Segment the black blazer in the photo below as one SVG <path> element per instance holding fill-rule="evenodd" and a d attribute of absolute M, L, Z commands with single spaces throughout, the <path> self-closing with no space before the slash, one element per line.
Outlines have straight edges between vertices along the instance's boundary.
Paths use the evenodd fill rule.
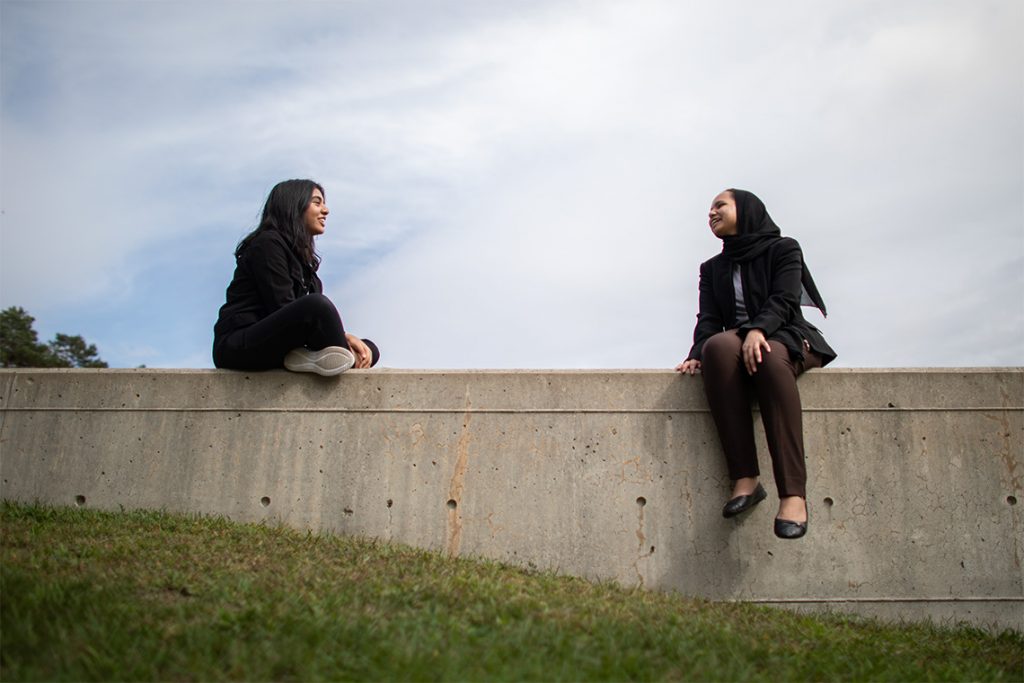
<path fill-rule="evenodd" d="M 233 278 L 227 289 L 226 302 L 220 309 L 218 320 L 214 328 L 216 346 L 218 340 L 240 329 L 250 326 L 289 303 L 307 294 L 323 292 L 322 283 L 310 265 L 303 262 L 287 243 L 283 235 L 275 231 L 267 230 L 256 234 L 238 258 Z"/>
<path fill-rule="evenodd" d="M 703 345 L 712 335 L 736 327 L 742 337 L 751 329 L 760 328 L 768 339 L 776 339 L 785 345 L 793 358 L 802 360 L 804 356 L 804 339 L 822 359 L 823 366 L 835 359 L 836 353 L 828 344 L 818 329 L 803 318 L 800 306 L 802 287 L 803 257 L 798 241 L 785 237 L 777 241 L 762 254 L 749 262 L 740 264 L 744 301 L 749 321 L 742 325 L 737 324 L 732 269 L 732 262 L 721 253 L 700 265 L 699 308 L 692 347 L 687 358 L 700 360 Z"/>

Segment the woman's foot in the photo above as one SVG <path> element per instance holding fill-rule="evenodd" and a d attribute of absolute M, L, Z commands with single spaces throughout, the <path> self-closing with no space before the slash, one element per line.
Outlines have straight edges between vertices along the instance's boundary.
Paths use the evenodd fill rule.
<path fill-rule="evenodd" d="M 808 526 L 808 517 L 805 498 L 797 496 L 788 496 L 780 499 L 780 507 L 778 516 L 774 519 L 774 534 L 781 539 L 797 539 L 802 537 L 806 534 Z"/>
<path fill-rule="evenodd" d="M 724 505 L 722 512 L 724 518 L 731 518 L 752 508 L 767 497 L 767 493 L 762 486 L 758 483 L 757 478 L 746 478 L 737 480 L 733 490 L 733 497 Z"/>
<path fill-rule="evenodd" d="M 310 372 L 325 376 L 335 376 L 351 368 L 355 362 L 355 358 L 351 351 L 343 347 L 337 346 L 328 346 L 322 349 L 312 350 L 300 347 L 292 350 L 285 356 L 284 363 L 285 368 L 294 372 Z"/>

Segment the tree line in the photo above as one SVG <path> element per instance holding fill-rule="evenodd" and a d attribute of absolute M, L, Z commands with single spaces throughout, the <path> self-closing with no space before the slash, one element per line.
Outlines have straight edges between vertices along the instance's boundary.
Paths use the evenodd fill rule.
<path fill-rule="evenodd" d="M 96 345 L 88 344 L 82 336 L 57 333 L 51 341 L 42 344 L 34 327 L 35 320 L 24 308 L 12 306 L 0 312 L 0 366 L 7 368 L 27 367 L 46 368 L 105 368 L 109 365 L 99 358 Z"/>

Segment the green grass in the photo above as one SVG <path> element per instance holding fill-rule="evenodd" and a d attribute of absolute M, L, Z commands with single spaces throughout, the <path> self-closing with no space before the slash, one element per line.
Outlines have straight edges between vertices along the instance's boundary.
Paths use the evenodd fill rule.
<path fill-rule="evenodd" d="M 143 512 L 114 513 L 3 503 L 2 510 L 2 570 L 0 580 L 0 680 L 957 680 L 1024 680 L 1024 638 L 1014 631 L 994 634 L 966 627 L 898 626 L 841 616 L 806 616 L 751 605 L 719 604 L 518 569 L 490 562 L 453 559 L 396 545 L 300 532 L 281 527 L 237 524 L 221 519 Z"/>

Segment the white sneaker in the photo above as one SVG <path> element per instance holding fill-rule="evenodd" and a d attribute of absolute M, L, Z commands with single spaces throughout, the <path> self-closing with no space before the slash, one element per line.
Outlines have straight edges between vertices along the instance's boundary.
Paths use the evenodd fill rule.
<path fill-rule="evenodd" d="M 324 376 L 334 376 L 340 374 L 353 366 L 356 358 L 348 349 L 338 346 L 329 346 L 319 350 L 312 350 L 301 347 L 292 350 L 285 356 L 284 365 L 288 370 L 295 372 L 312 372 Z"/>

